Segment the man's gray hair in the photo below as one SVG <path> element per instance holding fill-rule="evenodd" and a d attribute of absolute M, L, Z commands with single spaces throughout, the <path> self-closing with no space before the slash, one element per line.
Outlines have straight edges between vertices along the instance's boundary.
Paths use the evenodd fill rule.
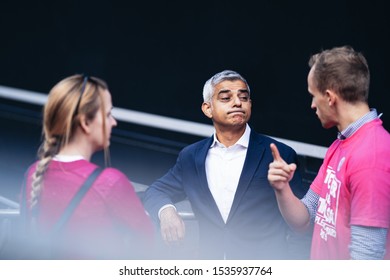
<path fill-rule="evenodd" d="M 225 70 L 221 72 L 216 74 L 208 80 L 206 82 L 203 88 L 203 98 L 204 102 L 210 102 L 212 98 L 214 89 L 215 86 L 220 83 L 226 80 L 232 81 L 239 80 L 243 81 L 246 85 L 248 89 L 248 93 L 250 94 L 250 89 L 248 84 L 246 80 L 238 73 L 234 71 L 230 70 Z"/>

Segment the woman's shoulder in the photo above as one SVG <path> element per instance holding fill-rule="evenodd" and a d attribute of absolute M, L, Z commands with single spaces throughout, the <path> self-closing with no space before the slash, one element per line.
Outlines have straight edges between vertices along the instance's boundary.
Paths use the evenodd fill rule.
<path fill-rule="evenodd" d="M 94 189 L 104 197 L 109 197 L 114 198 L 118 200 L 124 199 L 134 192 L 134 186 L 126 175 L 118 169 L 109 167 L 103 169 L 102 173 L 98 177 L 94 185 Z"/>
<path fill-rule="evenodd" d="M 101 180 L 104 180 L 106 184 L 112 185 L 116 184 L 120 182 L 126 182 L 130 183 L 130 182 L 127 176 L 121 171 L 115 168 L 109 167 L 105 167 L 107 168 L 104 168 L 100 176 Z"/>
<path fill-rule="evenodd" d="M 107 168 L 103 168 L 102 174 L 105 174 L 103 175 L 113 177 L 117 178 L 120 178 L 127 177 L 123 172 L 118 169 L 111 167 L 105 167 Z"/>

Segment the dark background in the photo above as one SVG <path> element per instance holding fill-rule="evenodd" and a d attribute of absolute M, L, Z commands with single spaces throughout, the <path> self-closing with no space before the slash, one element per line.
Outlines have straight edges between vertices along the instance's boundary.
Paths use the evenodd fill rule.
<path fill-rule="evenodd" d="M 309 69 L 307 63 L 309 56 L 323 49 L 347 44 L 364 53 L 368 60 L 372 76 L 370 105 L 385 113 L 382 118 L 388 131 L 390 127 L 390 104 L 387 66 L 390 62 L 389 51 L 389 10 L 385 1 L 336 0 L 320 1 L 220 1 L 216 0 L 200 1 L 108 1 L 104 0 L 84 1 L 15 1 L 1 1 L 0 8 L 0 85 L 47 93 L 54 84 L 66 76 L 76 73 L 84 73 L 104 78 L 109 84 L 115 106 L 198 122 L 211 123 L 200 111 L 203 83 L 214 74 L 227 68 L 240 72 L 248 81 L 252 90 L 253 112 L 251 123 L 255 130 L 272 136 L 325 146 L 329 145 L 335 137 L 336 130 L 325 131 L 321 126 L 310 106 L 306 77 Z"/>
<path fill-rule="evenodd" d="M 371 72 L 371 88 L 370 105 L 383 113 L 384 126 L 390 131 L 390 103 L 387 67 L 390 63 L 389 12 L 387 1 L 338 0 L 318 1 L 259 0 L 255 1 L 210 0 L 206 1 L 129 1 L 99 0 L 35 1 L 1 0 L 0 5 L 0 85 L 45 93 L 56 83 L 67 76 L 79 73 L 97 76 L 108 82 L 113 98 L 114 106 L 192 121 L 211 124 L 200 110 L 203 85 L 212 75 L 225 69 L 236 70 L 246 78 L 252 90 L 253 110 L 250 124 L 256 131 L 276 137 L 324 146 L 329 146 L 336 136 L 336 129 L 324 130 L 310 107 L 311 100 L 307 91 L 308 58 L 322 49 L 349 44 L 364 54 L 368 60 Z M 120 122 L 113 132 L 110 145 L 112 165 L 125 173 L 139 190 L 163 175 L 175 162 L 178 153 L 185 145 L 197 141 L 200 137 L 188 135 Z M 24 174 L 29 165 L 36 160 L 36 154 L 41 138 L 41 107 L 0 98 L 0 195 L 17 201 Z M 321 160 L 300 155 L 300 166 L 306 189 L 317 172 Z M 103 165 L 102 153 L 97 153 L 92 161 Z M 190 236 L 187 242 L 192 249 L 197 239 Z"/>

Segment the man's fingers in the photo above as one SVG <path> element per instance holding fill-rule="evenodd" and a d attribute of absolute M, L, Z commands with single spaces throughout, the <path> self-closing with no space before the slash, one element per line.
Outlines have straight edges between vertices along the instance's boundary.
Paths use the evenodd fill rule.
<path fill-rule="evenodd" d="M 275 144 L 273 143 L 271 143 L 270 146 L 274 160 L 274 161 L 278 161 L 282 162 L 284 160 L 281 157 L 279 152 Z"/>
<path fill-rule="evenodd" d="M 162 229 L 162 234 L 163 240 L 167 243 L 168 243 L 172 242 L 172 238 L 170 232 L 166 231 L 163 231 Z"/>
<path fill-rule="evenodd" d="M 289 163 L 289 167 L 291 171 L 295 171 L 297 169 L 297 165 L 295 163 L 291 163 L 290 165 Z"/>
<path fill-rule="evenodd" d="M 280 159 L 280 155 L 276 154 L 273 162 L 270 163 L 268 173 L 268 180 L 273 187 L 277 190 L 280 190 L 285 188 L 288 183 L 292 178 L 298 166 L 294 163 L 288 164 L 282 160 L 277 160 L 278 156 Z"/>
<path fill-rule="evenodd" d="M 185 225 L 183 220 L 181 218 L 180 223 L 180 227 L 177 228 L 177 236 L 179 240 L 183 240 L 185 236 Z"/>
<path fill-rule="evenodd" d="M 297 168 L 297 165 L 294 163 L 288 164 L 284 162 L 282 162 L 274 161 L 269 164 L 269 173 L 284 172 L 288 174 L 292 173 L 290 172 L 295 172 Z"/>
<path fill-rule="evenodd" d="M 165 229 L 165 227 L 161 229 L 162 236 L 164 241 L 168 243 L 174 242 L 178 240 L 178 238 L 177 233 L 175 228 L 166 227 Z"/>
<path fill-rule="evenodd" d="M 160 223 L 162 236 L 164 241 L 168 243 L 173 243 L 179 241 L 183 239 L 185 235 L 185 225 L 183 221 L 174 208 L 169 207 L 169 208 L 164 209 L 161 213 L 160 218 Z"/>
<path fill-rule="evenodd" d="M 271 175 L 282 176 L 287 178 L 290 177 L 291 171 L 292 171 L 289 166 L 289 165 L 286 164 L 282 165 L 282 164 L 278 162 L 274 162 L 270 164 L 270 169 L 269 167 L 268 174 Z"/>
<path fill-rule="evenodd" d="M 165 242 L 169 243 L 178 241 L 182 239 L 183 238 L 180 238 L 176 228 L 170 228 L 163 231 L 162 230 L 162 235 Z"/>

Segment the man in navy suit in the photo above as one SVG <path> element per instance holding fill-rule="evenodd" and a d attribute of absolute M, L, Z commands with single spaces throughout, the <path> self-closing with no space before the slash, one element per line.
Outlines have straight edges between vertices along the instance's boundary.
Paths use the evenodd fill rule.
<path fill-rule="evenodd" d="M 166 174 L 151 185 L 145 193 L 144 202 L 145 208 L 153 219 L 160 224 L 162 238 L 168 243 L 175 243 L 185 237 L 185 225 L 173 204 L 187 198 L 191 204 L 194 213 L 199 225 L 199 258 L 204 259 L 290 259 L 289 230 L 279 211 L 274 191 L 269 184 L 267 177 L 269 165 L 273 160 L 270 144 L 275 143 L 284 159 L 289 163 L 297 163 L 297 155 L 293 149 L 282 143 L 253 131 L 248 124 L 251 114 L 251 99 L 249 86 L 244 78 L 237 72 L 227 70 L 215 75 L 206 82 L 203 91 L 202 112 L 213 121 L 215 132 L 213 136 L 188 146 L 181 151 L 175 165 Z M 306 191 L 293 188 L 301 186 L 300 172 L 296 172 L 291 181 L 292 190 L 299 196 Z"/>

